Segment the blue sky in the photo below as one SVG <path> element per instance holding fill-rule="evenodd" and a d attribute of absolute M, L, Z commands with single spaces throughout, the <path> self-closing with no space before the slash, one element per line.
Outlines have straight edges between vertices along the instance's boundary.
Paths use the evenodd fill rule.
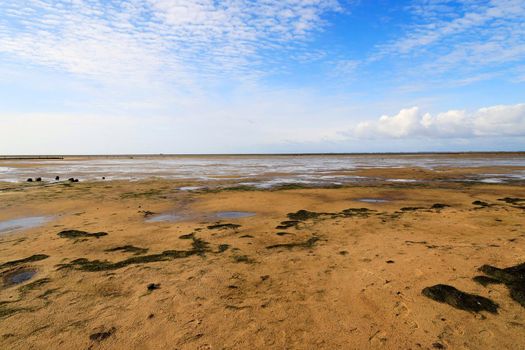
<path fill-rule="evenodd" d="M 428 0 L 391 1 L 311 0 L 232 0 L 224 1 L 202 0 L 24 0 L 0 2 L 0 154 L 192 153 L 331 152 L 525 150 L 525 0 L 462 1 Z"/>

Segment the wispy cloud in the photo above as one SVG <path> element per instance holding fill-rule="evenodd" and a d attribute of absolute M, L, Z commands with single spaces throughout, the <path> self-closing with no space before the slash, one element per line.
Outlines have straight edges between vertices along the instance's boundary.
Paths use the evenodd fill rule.
<path fill-rule="evenodd" d="M 86 0 L 29 0 L 0 2 L 0 53 L 18 60 L 97 79 L 129 79 L 134 80 L 160 78 L 182 83 L 201 77 L 226 76 L 240 78 L 264 73 L 268 61 L 265 56 L 265 50 L 285 50 L 301 43 L 324 26 L 323 15 L 330 11 L 337 11 L 341 8 L 336 0 L 270 0 L 264 1 L 232 0 L 220 2 L 209 0 L 145 0 L 121 1 Z"/>
<path fill-rule="evenodd" d="M 505 64 L 519 62 L 525 60 L 525 2 L 521 0 L 486 0 L 482 1 L 462 0 L 458 1 L 440 0 L 416 0 L 407 9 L 415 20 L 404 28 L 404 35 L 386 43 L 382 43 L 377 46 L 377 51 L 372 57 L 373 62 L 387 57 L 410 61 L 413 75 L 440 77 L 453 70 L 455 75 L 467 81 L 472 74 L 481 78 L 493 76 L 496 72 L 508 69 Z M 490 69 L 490 74 L 485 73 L 485 69 Z"/>

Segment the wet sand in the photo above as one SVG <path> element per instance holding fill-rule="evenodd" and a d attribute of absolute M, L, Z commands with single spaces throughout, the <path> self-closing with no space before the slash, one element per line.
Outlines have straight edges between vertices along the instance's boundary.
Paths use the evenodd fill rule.
<path fill-rule="evenodd" d="M 378 182 L 331 188 L 308 188 L 292 187 L 270 190 L 239 187 L 229 190 L 180 191 L 179 187 L 203 185 L 172 180 L 112 181 L 68 183 L 21 183 L 0 185 L 0 221 L 39 216 L 52 218 L 40 226 L 0 234 L 0 349 L 285 349 L 524 349 L 525 309 L 510 293 L 510 283 L 482 284 L 474 280 L 481 266 L 509 267 L 525 262 L 525 233 L 524 229 L 525 187 L 521 184 L 486 184 L 470 182 L 441 182 L 442 172 L 425 169 L 423 183 Z M 466 293 L 490 299 L 485 310 L 464 310 L 447 295 L 446 302 L 435 301 L 445 289 L 423 289 L 444 283 Z M 367 175 L 398 179 L 404 174 L 414 174 L 413 169 L 366 169 Z M 182 213 L 184 220 L 147 222 L 149 216 Z M 256 215 L 231 219 L 213 217 L 217 212 L 248 212 Z M 465 170 L 447 169 L 455 178 Z M 481 170 L 498 173 L 498 168 Z M 378 203 L 361 199 L 382 199 Z"/>

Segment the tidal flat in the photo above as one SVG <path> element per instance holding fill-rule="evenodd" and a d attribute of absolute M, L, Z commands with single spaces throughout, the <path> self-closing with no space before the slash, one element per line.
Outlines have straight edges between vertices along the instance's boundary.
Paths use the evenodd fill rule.
<path fill-rule="evenodd" d="M 167 179 L 118 180 L 40 183 L 0 183 L 0 222 L 23 217 L 53 217 L 37 225 L 0 234 L 0 348 L 5 349 L 371 349 L 515 349 L 525 338 L 525 266 L 525 186 L 522 182 L 496 183 L 470 181 L 477 169 L 469 168 L 468 179 L 462 178 L 466 170 L 397 168 L 359 170 L 360 174 L 381 180 L 335 186 L 286 186 L 274 188 L 239 187 L 234 190 L 207 189 L 210 182 Z M 147 221 L 148 216 L 183 213 L 186 219 L 171 221 Z M 420 182 L 395 182 L 384 180 L 414 175 Z M 502 169 L 482 167 L 478 173 L 498 173 Z M 247 213 L 251 215 L 218 215 L 213 213 Z M 194 190 L 179 190 L 188 185 Z M 447 176 L 454 181 L 442 181 Z"/>

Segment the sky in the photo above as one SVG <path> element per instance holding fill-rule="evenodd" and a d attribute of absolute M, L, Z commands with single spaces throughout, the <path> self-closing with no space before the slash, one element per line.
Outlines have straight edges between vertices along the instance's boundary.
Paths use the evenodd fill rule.
<path fill-rule="evenodd" d="M 0 0 L 0 154 L 84 154 L 377 152 L 474 151 L 525 151 L 525 0 L 459 1 L 437 0 L 225 0 Z"/>

